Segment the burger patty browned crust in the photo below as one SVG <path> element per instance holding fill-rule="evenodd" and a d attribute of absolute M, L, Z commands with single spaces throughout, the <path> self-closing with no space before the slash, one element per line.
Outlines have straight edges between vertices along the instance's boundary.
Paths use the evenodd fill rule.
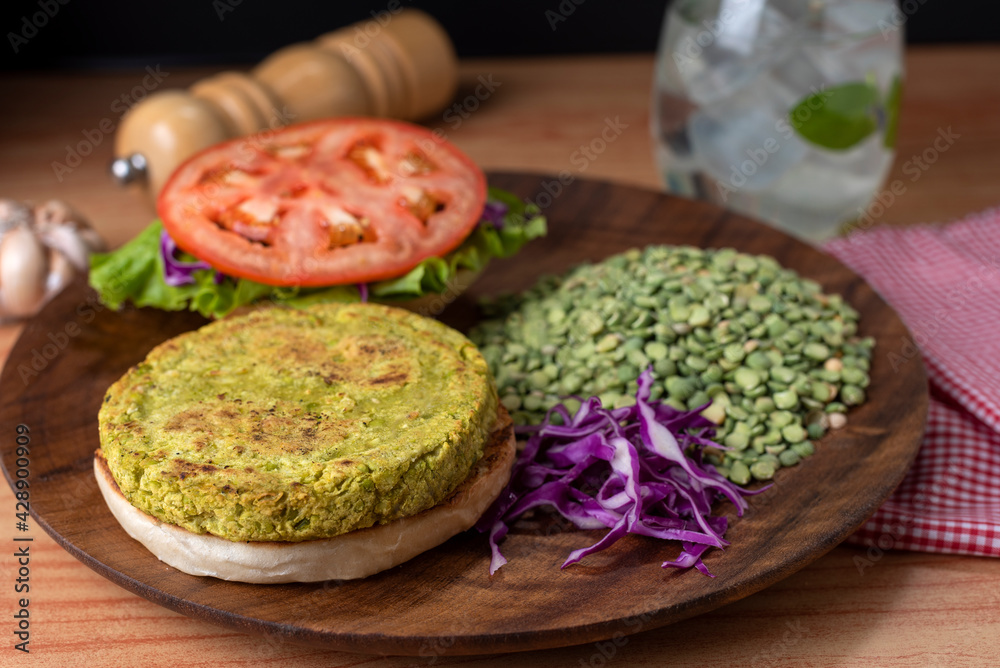
<path fill-rule="evenodd" d="M 438 322 L 398 309 L 370 304 L 324 304 L 301 310 L 272 308 L 211 324 L 163 343 L 109 389 L 99 416 L 101 447 L 117 486 L 133 506 L 169 524 L 235 541 L 297 541 L 324 538 L 414 515 L 443 501 L 465 479 L 480 457 L 497 417 L 498 403 L 493 382 L 481 354 L 463 335 Z"/>

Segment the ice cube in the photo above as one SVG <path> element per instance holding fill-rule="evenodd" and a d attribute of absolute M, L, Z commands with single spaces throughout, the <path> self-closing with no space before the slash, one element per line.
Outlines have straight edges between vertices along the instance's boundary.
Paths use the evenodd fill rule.
<path fill-rule="evenodd" d="M 740 92 L 776 61 L 782 59 L 791 41 L 788 34 L 792 27 L 788 20 L 779 12 L 766 5 L 761 10 L 759 0 L 745 0 L 732 6 L 744 7 L 739 11 L 729 10 L 724 21 L 721 12 L 696 21 L 675 11 L 666 23 L 663 44 L 668 45 L 669 53 L 660 53 L 661 65 L 664 58 L 669 58 L 672 67 L 662 69 L 677 71 L 659 75 L 668 88 L 674 88 L 672 79 L 678 81 L 694 103 L 700 105 L 709 105 Z"/>
<path fill-rule="evenodd" d="M 875 135 L 848 151 L 831 151 L 812 148 L 798 166 L 775 184 L 775 195 L 783 199 L 811 209 L 851 212 L 865 206 L 880 185 L 892 163 L 892 153 L 883 149 L 880 136 Z"/>
<path fill-rule="evenodd" d="M 717 21 L 718 43 L 721 48 L 729 50 L 743 57 L 749 56 L 753 50 L 760 30 L 765 0 L 721 0 L 720 15 Z"/>
<path fill-rule="evenodd" d="M 895 9 L 895 4 L 890 0 L 856 0 L 851 2 L 830 3 L 825 5 L 822 16 L 823 38 L 827 40 L 834 40 L 848 38 L 856 38 L 862 35 L 879 31 L 879 22 L 888 19 L 890 15 Z"/>
<path fill-rule="evenodd" d="M 869 79 L 878 68 L 872 66 L 886 58 L 893 60 L 893 52 L 898 49 L 898 34 L 882 34 L 879 22 L 888 19 L 895 6 L 890 0 L 859 0 L 825 5 L 822 12 L 818 17 L 817 25 L 811 37 L 803 42 L 803 57 L 822 73 L 828 84 L 834 84 Z M 879 80 L 883 85 L 888 82 Z"/>
<path fill-rule="evenodd" d="M 700 109 L 689 121 L 689 133 L 694 151 L 703 167 L 713 178 L 735 189 L 750 191 L 764 190 L 799 162 L 808 150 L 787 124 L 785 106 L 775 104 L 773 90 L 768 77 L 763 75 L 753 86 L 740 95 L 710 107 Z"/>

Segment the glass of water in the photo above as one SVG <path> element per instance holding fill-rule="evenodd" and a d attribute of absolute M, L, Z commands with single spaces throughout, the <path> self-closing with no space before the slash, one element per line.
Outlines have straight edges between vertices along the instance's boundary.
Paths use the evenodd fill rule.
<path fill-rule="evenodd" d="M 668 11 L 659 46 L 653 97 L 652 129 L 659 167 L 669 192 L 706 200 L 766 221 L 810 242 L 822 242 L 860 217 L 886 176 L 893 159 L 902 75 L 902 29 L 893 0 L 675 0 Z"/>

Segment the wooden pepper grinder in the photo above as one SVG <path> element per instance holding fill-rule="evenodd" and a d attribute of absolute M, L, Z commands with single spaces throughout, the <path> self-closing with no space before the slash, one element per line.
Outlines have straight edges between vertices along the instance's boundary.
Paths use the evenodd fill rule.
<path fill-rule="evenodd" d="M 127 112 L 116 135 L 112 176 L 121 184 L 137 183 L 153 200 L 176 167 L 195 153 L 221 141 L 287 125 L 332 116 L 380 116 L 416 120 L 442 109 L 453 97 L 457 83 L 457 63 L 454 48 L 444 29 L 432 17 L 415 9 L 403 9 L 323 35 L 311 43 L 293 44 L 272 54 L 249 73 L 225 72 L 197 82 L 188 90 L 168 90 L 150 96 Z"/>

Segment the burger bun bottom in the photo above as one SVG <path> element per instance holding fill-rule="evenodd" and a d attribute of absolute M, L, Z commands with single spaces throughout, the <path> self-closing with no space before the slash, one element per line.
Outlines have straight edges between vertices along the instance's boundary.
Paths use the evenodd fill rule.
<path fill-rule="evenodd" d="M 132 506 L 119 489 L 100 450 L 95 454 L 94 467 L 98 485 L 111 512 L 126 532 L 166 564 L 191 575 L 215 577 L 224 580 L 263 584 L 357 579 L 366 577 L 398 565 L 474 526 L 508 482 L 515 455 L 513 426 L 503 407 L 481 458 L 465 481 L 443 502 L 416 515 L 329 538 L 299 542 L 235 542 L 208 534 L 197 534 L 172 524 L 165 523 Z"/>

